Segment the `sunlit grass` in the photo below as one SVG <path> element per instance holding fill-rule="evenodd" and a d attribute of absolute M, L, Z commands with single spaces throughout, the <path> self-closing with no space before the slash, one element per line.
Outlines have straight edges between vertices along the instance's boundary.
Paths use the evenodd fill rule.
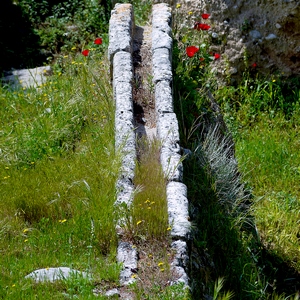
<path fill-rule="evenodd" d="M 258 228 L 267 247 L 287 261 L 300 272 L 299 238 L 300 232 L 299 222 L 300 214 L 300 188 L 299 184 L 300 180 L 300 171 L 299 167 L 300 157 L 299 148 L 300 150 L 299 128 L 290 121 L 286 121 L 280 116 L 271 119 L 267 116 L 261 116 L 261 119 L 253 126 L 243 132 L 242 137 L 238 139 L 236 144 L 237 154 L 241 166 L 244 166 L 243 171 L 247 176 L 249 183 L 253 188 L 253 192 L 257 199 L 254 209 Z"/>
<path fill-rule="evenodd" d="M 144 239 L 149 241 L 159 239 L 165 239 L 168 234 L 168 216 L 167 211 L 166 188 L 167 181 L 164 175 L 160 162 L 159 154 L 160 150 L 160 146 L 158 141 L 139 141 L 139 147 L 141 154 L 136 169 L 134 183 L 136 187 L 140 187 L 140 191 L 135 196 L 133 206 L 132 215 L 133 225 L 137 233 L 136 237 Z"/>
<path fill-rule="evenodd" d="M 0 91 L 2 124 L 0 138 L 0 191 L 1 195 L 0 208 L 1 238 L 0 245 L 2 273 L 0 281 L 2 298 L 9 299 L 29 298 L 43 293 L 43 297 L 49 298 L 67 291 L 63 284 L 51 285 L 35 285 L 24 279 L 25 275 L 39 268 L 66 266 L 91 273 L 94 281 L 100 282 L 104 279 L 114 285 L 119 276 L 119 267 L 115 261 L 117 241 L 115 230 L 116 221 L 114 217 L 115 185 L 119 167 L 119 159 L 114 147 L 114 105 L 108 77 L 108 67 L 97 58 L 87 60 L 81 57 L 74 58 L 77 63 L 72 64 L 70 59 L 63 72 L 48 78 L 47 82 L 37 90 L 18 91 L 13 92 L 1 87 Z M 82 295 L 78 286 L 75 294 Z M 87 290 L 91 294 L 92 283 Z"/>

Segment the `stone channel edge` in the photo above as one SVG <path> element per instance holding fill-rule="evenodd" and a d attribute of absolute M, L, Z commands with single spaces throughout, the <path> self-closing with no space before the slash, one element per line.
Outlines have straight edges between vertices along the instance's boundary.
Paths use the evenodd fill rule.
<path fill-rule="evenodd" d="M 182 181 L 183 166 L 180 151 L 180 141 L 177 117 L 173 109 L 172 82 L 172 49 L 171 26 L 172 12 L 168 4 L 161 3 L 153 5 L 152 13 L 152 62 L 153 68 L 152 72 L 155 91 L 157 134 L 162 143 L 160 158 L 163 170 L 168 179 L 167 190 L 168 217 L 171 230 L 172 242 L 171 246 L 175 253 L 174 259 L 170 266 L 176 271 L 177 277 L 173 284 L 181 282 L 188 287 L 189 279 L 187 273 L 189 256 L 187 243 L 190 238 L 191 225 L 189 221 L 188 209 L 187 188 Z M 122 149 L 122 166 L 117 184 L 118 195 L 117 193 L 116 205 L 124 204 L 130 207 L 133 199 L 134 188 L 133 184 L 136 156 L 135 135 L 132 94 L 133 70 L 132 56 L 134 20 L 133 8 L 131 4 L 116 4 L 112 11 L 109 26 L 109 40 L 108 55 L 110 59 L 114 98 L 116 107 L 115 118 L 115 131 L 116 149 Z M 120 284 L 127 285 L 135 281 L 132 275 L 136 273 L 138 256 L 135 247 L 129 242 L 119 242 L 117 253 L 117 260 L 124 265 L 120 275 Z"/>

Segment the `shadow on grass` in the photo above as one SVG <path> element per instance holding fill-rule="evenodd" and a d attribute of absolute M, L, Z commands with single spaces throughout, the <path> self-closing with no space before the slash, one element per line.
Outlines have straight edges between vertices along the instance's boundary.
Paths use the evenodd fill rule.
<path fill-rule="evenodd" d="M 188 198 L 190 202 L 190 213 L 194 227 L 193 233 L 194 233 L 191 249 L 191 262 L 190 269 L 194 299 L 198 299 L 201 293 L 204 300 L 206 295 L 213 295 L 213 283 L 222 276 L 225 280 L 224 291 L 233 291 L 236 297 L 243 299 L 251 299 L 252 297 L 250 290 L 253 290 L 252 283 L 252 274 L 255 273 L 255 268 L 251 254 L 243 242 L 241 237 L 243 233 L 234 226 L 234 220 L 228 216 L 228 212 L 218 201 L 217 192 L 214 188 L 214 182 L 205 169 L 200 167 L 196 158 L 192 158 L 184 162 L 184 181 L 188 188 Z"/>
<path fill-rule="evenodd" d="M 21 8 L 17 5 L 13 4 L 11 0 L 1 0 L 0 19 L 0 46 L 1 50 L 0 61 L 0 76 L 4 70 L 9 71 L 12 67 L 17 69 L 35 67 L 43 64 L 47 57 L 41 52 L 41 48 L 39 42 L 39 37 L 35 34 L 30 21 L 22 12 Z"/>
<path fill-rule="evenodd" d="M 195 156 L 184 162 L 184 182 L 188 188 L 188 198 L 190 202 L 190 214 L 193 225 L 193 238 L 190 249 L 191 253 L 190 270 L 191 285 L 193 290 L 193 299 L 199 299 L 200 294 L 204 300 L 207 295 L 213 296 L 214 284 L 218 278 L 225 278 L 224 291 L 234 291 L 234 299 L 272 299 L 274 294 L 291 296 L 300 290 L 300 274 L 281 258 L 266 249 L 259 240 L 251 224 L 253 220 L 250 215 L 245 219 L 237 223 L 235 218 L 230 215 L 227 208 L 218 202 L 218 196 L 214 180 L 206 168 L 201 167 Z"/>

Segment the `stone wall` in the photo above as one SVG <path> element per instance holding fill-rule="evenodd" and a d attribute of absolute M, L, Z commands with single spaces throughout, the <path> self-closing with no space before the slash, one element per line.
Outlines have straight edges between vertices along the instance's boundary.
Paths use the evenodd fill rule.
<path fill-rule="evenodd" d="M 212 40 L 212 50 L 221 53 L 223 59 L 218 61 L 215 70 L 220 75 L 231 75 L 234 80 L 240 78 L 244 69 L 246 64 L 251 70 L 265 74 L 276 73 L 287 76 L 294 75 L 298 75 L 300 70 L 300 2 L 295 0 L 194 0 L 176 1 L 182 4 L 182 12 L 187 15 L 188 10 L 193 12 L 192 19 L 184 25 L 193 27 L 193 21 L 201 21 L 201 13 L 208 13 L 211 15 L 209 22 L 211 26 L 210 34 L 216 33 L 218 37 Z"/>

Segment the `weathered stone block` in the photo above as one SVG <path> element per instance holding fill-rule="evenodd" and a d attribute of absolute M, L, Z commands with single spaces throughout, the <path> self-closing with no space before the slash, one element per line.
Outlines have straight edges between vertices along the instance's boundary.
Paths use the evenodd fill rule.
<path fill-rule="evenodd" d="M 159 81 L 166 80 L 171 82 L 172 78 L 172 69 L 170 55 L 171 53 L 169 49 L 165 48 L 161 48 L 153 50 L 153 82 L 156 83 Z"/>
<path fill-rule="evenodd" d="M 168 211 L 169 223 L 171 227 L 171 235 L 173 239 L 179 238 L 182 239 L 188 239 L 190 234 L 190 227 L 191 225 L 189 221 L 188 208 L 187 191 L 187 187 L 183 183 L 177 182 L 169 182 L 167 185 L 167 193 Z"/>
<path fill-rule="evenodd" d="M 133 16 L 133 10 L 131 4 L 116 4 L 114 8 L 111 13 L 111 16 L 109 24 L 109 43 L 108 52 L 109 60 L 112 61 L 113 57 L 116 53 L 120 51 L 124 51 L 132 53 L 132 34 L 134 25 Z"/>
<path fill-rule="evenodd" d="M 169 81 L 159 81 L 155 86 L 155 103 L 156 113 L 159 114 L 169 113 L 173 113 L 173 104 L 172 89 Z"/>

